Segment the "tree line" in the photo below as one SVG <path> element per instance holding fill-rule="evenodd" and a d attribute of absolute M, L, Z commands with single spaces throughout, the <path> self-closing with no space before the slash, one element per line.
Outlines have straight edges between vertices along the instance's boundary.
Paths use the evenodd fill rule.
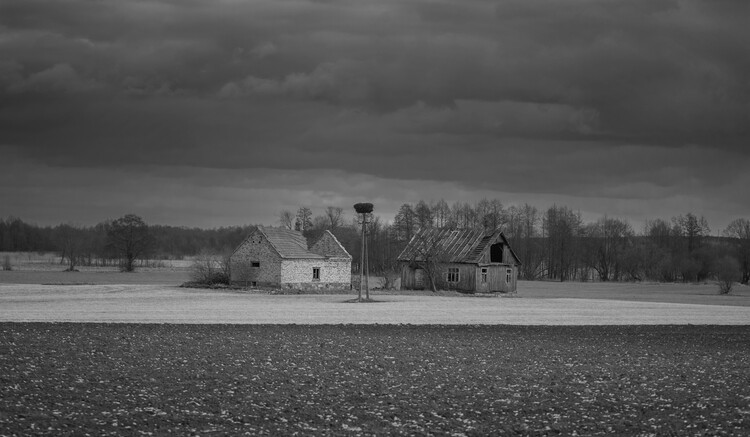
<path fill-rule="evenodd" d="M 92 226 L 85 226 L 73 224 L 61 224 L 54 226 L 42 226 L 25 222 L 21 218 L 11 217 L 0 220 L 0 252 L 57 252 L 61 257 L 61 261 L 73 268 L 77 265 L 114 265 L 124 260 L 127 264 L 128 252 L 132 255 L 136 247 L 127 247 L 137 242 L 138 258 L 165 259 L 181 259 L 188 256 L 195 256 L 202 252 L 219 253 L 230 253 L 256 226 L 250 225 L 207 229 L 145 224 L 140 217 L 129 214 L 118 219 L 104 221 Z M 117 232 L 126 229 L 129 234 L 124 236 Z"/>
<path fill-rule="evenodd" d="M 737 272 L 739 281 L 747 284 L 750 279 L 750 220 L 742 218 L 733 221 L 715 237 L 706 219 L 690 212 L 667 219 L 659 218 L 648 220 L 642 230 L 635 230 L 626 220 L 608 216 L 586 223 L 580 213 L 566 206 L 556 205 L 543 209 L 528 204 L 506 206 L 496 199 L 483 199 L 476 203 L 460 202 L 449 203 L 442 199 L 436 202 L 421 201 L 401 205 L 393 221 L 388 223 L 375 213 L 367 216 L 368 258 L 372 272 L 388 272 L 396 269 L 396 258 L 419 229 L 431 227 L 483 229 L 488 232 L 498 229 L 503 231 L 522 263 L 519 273 L 522 280 L 565 280 L 694 282 L 716 278 L 722 271 Z M 0 220 L 0 251 L 58 252 L 64 260 L 73 258 L 78 265 L 122 262 L 123 255 L 113 240 L 112 229 L 117 220 L 106 220 L 94 226 L 78 226 L 70 224 L 42 227 L 12 217 Z M 148 257 L 155 259 L 177 259 L 202 253 L 229 254 L 255 229 L 254 225 L 237 226 L 206 229 L 144 224 L 148 237 Z M 309 207 L 280 211 L 277 225 L 300 231 L 312 242 L 329 229 L 353 257 L 353 271 L 359 270 L 361 251 L 361 218 L 343 208 L 330 206 L 316 216 Z"/>

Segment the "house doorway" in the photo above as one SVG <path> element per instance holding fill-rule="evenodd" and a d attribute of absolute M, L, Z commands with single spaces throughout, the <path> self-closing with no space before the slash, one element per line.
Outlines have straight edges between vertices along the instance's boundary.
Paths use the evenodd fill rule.
<path fill-rule="evenodd" d="M 416 269 L 415 270 L 415 289 L 424 289 L 425 277 L 425 273 L 424 269 L 418 268 Z"/>
<path fill-rule="evenodd" d="M 477 270 L 478 274 L 476 285 L 476 290 L 480 292 L 485 292 L 489 291 L 489 267 L 481 267 Z"/>

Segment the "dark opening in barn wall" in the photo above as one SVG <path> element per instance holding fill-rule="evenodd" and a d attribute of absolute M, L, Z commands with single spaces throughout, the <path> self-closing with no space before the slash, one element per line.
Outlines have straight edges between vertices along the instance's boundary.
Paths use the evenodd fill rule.
<path fill-rule="evenodd" d="M 492 244 L 490 250 L 490 262 L 497 263 L 503 263 L 503 243 Z"/>
<path fill-rule="evenodd" d="M 418 289 L 424 289 L 424 285 L 425 273 L 424 269 L 418 268 L 415 271 L 415 288 Z"/>

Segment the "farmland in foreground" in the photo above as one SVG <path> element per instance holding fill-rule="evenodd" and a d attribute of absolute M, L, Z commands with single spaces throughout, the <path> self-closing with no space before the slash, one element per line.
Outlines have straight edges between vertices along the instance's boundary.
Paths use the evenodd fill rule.
<path fill-rule="evenodd" d="M 196 434 L 222 433 L 237 434 L 427 434 L 485 435 L 503 433 L 528 435 L 621 433 L 647 435 L 747 435 L 750 431 L 750 327 L 701 326 L 515 327 L 505 326 L 285 326 L 2 323 L 0 327 L 0 368 L 4 369 L 0 386 L 0 427 L 4 434 L 84 434 L 109 435 L 163 433 Z"/>

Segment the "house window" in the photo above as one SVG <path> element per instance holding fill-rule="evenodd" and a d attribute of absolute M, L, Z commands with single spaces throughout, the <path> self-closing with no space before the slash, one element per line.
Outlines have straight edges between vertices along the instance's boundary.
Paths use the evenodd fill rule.
<path fill-rule="evenodd" d="M 313 280 L 320 280 L 320 268 L 318 267 L 314 267 L 313 270 Z"/>
<path fill-rule="evenodd" d="M 458 283 L 460 275 L 459 274 L 459 268 L 448 268 L 447 277 L 447 282 L 450 283 Z"/>
<path fill-rule="evenodd" d="M 506 283 L 510 283 L 511 281 L 512 270 L 511 269 L 507 269 L 506 272 Z"/>
<path fill-rule="evenodd" d="M 483 284 L 487 283 L 488 269 L 486 268 L 482 268 L 481 271 L 481 283 L 483 283 Z"/>
<path fill-rule="evenodd" d="M 260 267 L 260 263 L 258 262 L 252 262 L 251 265 L 251 267 Z"/>

